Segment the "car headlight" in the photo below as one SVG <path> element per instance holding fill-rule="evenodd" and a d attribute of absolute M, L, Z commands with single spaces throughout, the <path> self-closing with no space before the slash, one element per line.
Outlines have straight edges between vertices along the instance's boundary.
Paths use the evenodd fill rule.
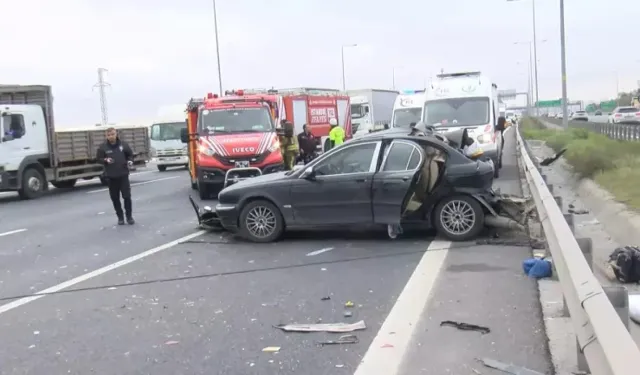
<path fill-rule="evenodd" d="M 183 156 L 184 155 L 188 155 L 188 146 L 184 146 L 182 149 Z"/>
<path fill-rule="evenodd" d="M 280 149 L 280 143 L 278 139 L 275 139 L 271 146 L 269 147 L 268 151 L 271 152 L 275 152 L 275 151 Z"/>
<path fill-rule="evenodd" d="M 211 148 L 207 146 L 202 145 L 198 145 L 198 152 L 208 156 L 212 156 L 216 154 L 214 150 Z"/>

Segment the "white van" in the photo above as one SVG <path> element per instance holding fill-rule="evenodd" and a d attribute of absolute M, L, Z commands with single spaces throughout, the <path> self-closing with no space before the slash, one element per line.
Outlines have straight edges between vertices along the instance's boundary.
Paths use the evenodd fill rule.
<path fill-rule="evenodd" d="M 159 110 L 156 119 L 150 128 L 150 139 L 152 162 L 156 163 L 158 170 L 162 172 L 166 171 L 167 167 L 182 166 L 188 166 L 189 160 L 187 147 L 180 140 L 181 129 L 186 128 L 186 105 L 177 105 L 164 107 Z"/>
<path fill-rule="evenodd" d="M 486 76 L 478 72 L 465 72 L 461 73 L 439 74 L 428 89 L 422 119 L 425 124 L 435 126 L 439 131 L 444 132 L 466 128 L 471 136 L 475 139 L 483 150 L 486 157 L 494 163 L 494 174 L 497 179 L 499 175 L 499 170 L 502 166 L 502 132 L 496 129 L 500 108 L 497 86 Z"/>
<path fill-rule="evenodd" d="M 417 123 L 421 121 L 425 100 L 425 94 L 423 90 L 409 94 L 405 93 L 397 96 L 393 109 L 391 124 L 391 128 L 400 127 L 404 127 L 408 128 L 412 123 Z"/>

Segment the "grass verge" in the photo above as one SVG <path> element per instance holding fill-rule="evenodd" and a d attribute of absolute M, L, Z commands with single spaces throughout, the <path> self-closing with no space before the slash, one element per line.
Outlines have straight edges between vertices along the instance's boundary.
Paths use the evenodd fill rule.
<path fill-rule="evenodd" d="M 545 128 L 537 119 L 524 118 L 520 128 L 524 138 L 542 140 L 556 152 L 567 147 L 565 158 L 579 177 L 592 179 L 609 192 L 619 201 L 626 204 L 635 211 L 640 211 L 640 142 L 631 142 L 614 140 L 602 135 L 582 129 L 554 130 Z"/>

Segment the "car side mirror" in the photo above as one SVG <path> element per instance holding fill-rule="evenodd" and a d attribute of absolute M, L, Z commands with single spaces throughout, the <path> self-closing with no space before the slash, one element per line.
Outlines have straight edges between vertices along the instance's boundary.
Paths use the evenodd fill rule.
<path fill-rule="evenodd" d="M 302 178 L 310 181 L 314 181 L 316 176 L 316 173 L 313 167 L 309 167 L 302 172 L 301 177 Z"/>
<path fill-rule="evenodd" d="M 180 130 L 180 138 L 182 143 L 188 143 L 189 141 L 188 129 L 184 128 Z"/>

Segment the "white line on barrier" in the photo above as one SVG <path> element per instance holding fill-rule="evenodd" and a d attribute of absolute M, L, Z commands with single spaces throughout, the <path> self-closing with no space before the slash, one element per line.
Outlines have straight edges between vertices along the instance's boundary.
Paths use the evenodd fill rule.
<path fill-rule="evenodd" d="M 416 268 L 381 327 L 364 356 L 354 375 L 396 375 L 400 370 L 404 356 L 408 349 L 410 341 L 417 327 L 422 313 L 426 306 L 439 273 L 445 262 L 451 242 L 435 240 L 431 242 Z M 386 344 L 393 345 L 394 351 L 384 349 Z"/>
<path fill-rule="evenodd" d="M 4 305 L 0 306 L 0 314 L 1 314 L 42 298 L 49 294 L 58 292 L 80 283 L 101 275 L 144 258 L 165 250 L 177 245 L 182 242 L 187 241 L 206 233 L 203 229 L 194 233 L 156 247 L 122 260 L 64 282 L 36 293 L 31 296 L 22 298 Z"/>

